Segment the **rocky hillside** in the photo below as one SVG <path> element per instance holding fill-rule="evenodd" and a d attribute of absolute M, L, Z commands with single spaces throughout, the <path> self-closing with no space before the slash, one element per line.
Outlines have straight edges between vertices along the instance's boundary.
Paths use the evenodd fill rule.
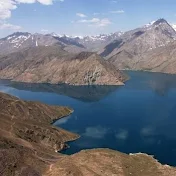
<path fill-rule="evenodd" d="M 175 73 L 174 66 L 170 71 L 170 64 L 175 62 L 174 57 L 175 57 L 174 48 L 176 37 L 176 32 L 163 18 L 157 21 L 138 29 L 125 33 L 121 38 L 106 46 L 105 50 L 100 54 L 103 56 L 116 66 L 116 68 L 121 69 L 143 70 L 163 72 L 170 73 Z"/>
<path fill-rule="evenodd" d="M 159 47 L 166 46 L 167 44 L 176 40 L 176 32 L 172 27 L 167 21 L 163 19 L 160 19 L 148 25 L 143 26 L 145 27 L 134 29 L 136 30 L 129 31 L 123 34 L 120 39 L 114 41 L 105 47 L 103 51 L 101 53 L 102 56 L 107 58 L 107 59 L 111 58 L 126 57 L 129 59 L 133 57 L 134 56 L 139 55 Z"/>
<path fill-rule="evenodd" d="M 158 72 L 167 73 L 176 74 L 176 42 L 171 42 L 173 43 L 170 43 L 166 46 L 160 47 L 151 51 L 149 51 L 145 53 L 142 55 L 138 55 L 133 58 L 133 62 L 131 62 L 131 65 L 128 65 L 129 68 L 135 70 L 143 70 L 147 71 Z M 123 63 L 124 67 L 126 67 L 126 63 L 124 63 L 121 59 L 121 63 L 119 63 L 117 62 L 117 65 L 122 66 L 121 64 Z M 112 59 L 111 61 L 114 62 L 116 62 L 116 61 Z"/>
<path fill-rule="evenodd" d="M 0 117 L 0 176 L 22 175 L 41 175 L 41 173 L 45 171 L 45 167 L 51 163 L 57 160 L 59 156 L 55 156 L 55 151 L 60 151 L 68 146 L 64 142 L 75 140 L 80 136 L 71 133 L 59 128 L 52 127 L 50 124 L 54 120 L 61 118 L 70 114 L 73 110 L 67 107 L 61 107 L 49 106 L 36 102 L 29 102 L 23 101 L 15 97 L 6 94 L 0 93 L 0 110 L 1 108 Z"/>
<path fill-rule="evenodd" d="M 73 55 L 68 54 L 68 53 L 60 48 L 52 46 L 52 47 L 46 46 L 48 47 L 37 47 L 23 50 L 19 52 L 13 53 L 6 56 L 0 57 L 0 79 L 10 79 L 14 81 L 22 82 L 37 83 L 65 84 L 76 85 L 123 85 L 124 77 L 113 65 L 106 61 L 101 58 L 101 57 L 94 53 L 87 52 L 83 52 L 79 54 Z"/>
<path fill-rule="evenodd" d="M 119 152 L 106 149 L 86 150 L 70 156 L 60 154 L 55 152 L 68 146 L 65 143 L 65 142 L 77 139 L 79 136 L 59 128 L 52 127 L 50 124 L 54 119 L 62 118 L 64 116 L 68 115 L 73 112 L 70 108 L 64 107 L 49 106 L 38 102 L 31 102 L 23 101 L 15 97 L 6 94 L 0 93 L 0 106 L 1 110 L 0 115 L 0 176 L 22 176 L 26 175 L 37 176 L 69 176 L 67 175 L 80 176 L 98 175 L 102 176 L 107 175 L 132 176 L 169 176 L 175 176 L 176 172 L 176 169 L 168 166 L 163 166 L 150 156 L 145 154 L 127 155 Z"/>

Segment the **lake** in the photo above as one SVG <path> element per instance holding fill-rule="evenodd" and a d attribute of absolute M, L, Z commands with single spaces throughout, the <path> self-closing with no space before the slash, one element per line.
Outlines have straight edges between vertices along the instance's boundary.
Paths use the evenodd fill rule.
<path fill-rule="evenodd" d="M 126 73 L 131 77 L 125 86 L 115 87 L 117 86 L 95 86 L 91 87 L 85 86 L 78 87 L 63 85 L 35 84 L 31 84 L 15 83 L 3 80 L 0 81 L 0 91 L 14 95 L 25 100 L 35 100 L 54 105 L 64 105 L 72 107 L 74 109 L 74 113 L 70 116 L 57 121 L 54 125 L 58 126 L 81 135 L 81 138 L 76 141 L 69 143 L 70 149 L 63 151 L 63 153 L 72 154 L 83 149 L 102 148 L 108 148 L 127 153 L 134 153 L 141 152 L 153 155 L 162 163 L 176 166 L 176 75 L 169 75 L 157 73 L 139 72 L 134 72 L 130 71 Z"/>

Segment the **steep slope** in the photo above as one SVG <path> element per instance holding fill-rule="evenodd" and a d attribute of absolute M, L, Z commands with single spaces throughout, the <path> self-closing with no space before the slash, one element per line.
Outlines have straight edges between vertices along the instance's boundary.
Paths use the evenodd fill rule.
<path fill-rule="evenodd" d="M 160 72 L 167 73 L 176 74 L 176 42 L 171 42 L 173 43 L 170 43 L 166 46 L 160 47 L 151 51 L 147 52 L 142 55 L 137 56 L 132 59 L 134 60 L 133 62 L 134 64 L 130 66 L 131 69 L 138 70 L 143 70 L 147 71 Z"/>
<path fill-rule="evenodd" d="M 166 46 L 170 43 L 175 41 L 176 39 L 176 33 L 174 29 L 163 19 L 161 19 L 153 23 L 142 28 L 137 29 L 126 33 L 122 36 L 122 38 L 117 41 L 115 41 L 109 45 L 105 48 L 101 55 L 110 60 L 110 62 L 114 64 L 117 68 L 122 69 L 133 69 L 133 65 L 137 63 L 138 62 L 137 58 L 139 58 L 146 54 L 148 52 L 155 52 L 155 49 L 161 47 Z"/>
<path fill-rule="evenodd" d="M 32 48 L 8 55 L 4 57 L 0 58 L 0 79 L 11 79 L 15 81 L 21 82 L 40 83 L 63 84 L 63 83 L 67 84 L 76 85 L 90 85 L 94 84 L 99 85 L 123 85 L 124 78 L 122 74 L 117 70 L 116 70 L 114 66 L 108 62 L 103 60 L 101 57 L 94 53 L 84 52 L 74 56 L 70 55 L 66 52 L 60 48 L 56 47 L 36 47 Z"/>
<path fill-rule="evenodd" d="M 155 22 L 150 24 L 151 25 L 145 25 L 144 27 L 140 28 L 124 33 L 118 41 L 114 41 L 114 42 L 110 44 L 112 49 L 113 50 L 109 52 L 105 50 L 110 48 L 107 45 L 104 52 L 102 52 L 102 55 L 108 58 L 114 57 L 120 53 L 118 52 L 126 52 L 132 55 L 135 55 L 144 53 L 148 51 L 162 46 L 166 46 L 169 43 L 175 40 L 176 40 L 176 32 L 167 21 L 163 19 L 160 19 Z M 116 42 L 120 41 L 120 44 Z"/>
<path fill-rule="evenodd" d="M 60 157 L 55 154 L 55 151 L 59 151 L 67 147 L 65 142 L 74 140 L 78 138 L 79 136 L 75 134 L 71 133 L 59 128 L 52 127 L 50 124 L 53 120 L 61 118 L 70 114 L 73 110 L 67 107 L 63 107 L 49 106 L 36 102 L 29 102 L 23 101 L 15 97 L 6 94 L 0 93 L 0 110 L 1 108 L 0 117 L 0 176 L 21 175 L 35 175 L 37 176 L 44 172 L 47 166 L 55 161 Z"/>

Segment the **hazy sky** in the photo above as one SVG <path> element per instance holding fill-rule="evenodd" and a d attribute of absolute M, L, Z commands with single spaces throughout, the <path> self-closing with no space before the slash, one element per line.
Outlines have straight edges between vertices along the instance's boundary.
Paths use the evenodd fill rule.
<path fill-rule="evenodd" d="M 140 26 L 155 20 L 159 18 L 164 18 L 175 25 L 176 21 L 176 0 L 0 0 L 0 37 L 7 35 L 15 31 L 26 31 L 34 33 L 36 32 L 41 33 L 49 33 L 53 32 L 61 34 L 74 35 L 93 35 L 103 33 L 108 33 L 118 31 L 124 31 L 132 29 Z"/>

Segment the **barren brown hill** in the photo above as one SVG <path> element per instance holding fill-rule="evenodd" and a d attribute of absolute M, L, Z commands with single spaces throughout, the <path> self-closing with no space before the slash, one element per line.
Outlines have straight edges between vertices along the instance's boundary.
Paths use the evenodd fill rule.
<path fill-rule="evenodd" d="M 156 72 L 160 72 L 165 73 L 176 74 L 176 42 L 172 42 L 167 45 L 162 47 L 157 48 L 142 54 L 143 55 L 137 55 L 130 58 L 130 59 L 127 56 L 126 59 L 124 59 L 124 57 L 119 56 L 118 59 L 113 57 L 109 60 L 117 67 L 122 69 L 139 70 L 149 71 Z M 130 60 L 127 63 L 127 58 Z"/>
<path fill-rule="evenodd" d="M 71 55 L 66 52 L 60 48 L 52 46 L 48 47 L 37 47 L 28 49 L 2 57 L 0 59 L 0 79 L 10 79 L 19 82 L 41 83 L 62 84 L 64 83 L 72 85 L 93 85 L 91 84 L 100 85 L 123 85 L 124 78 L 121 72 L 117 70 L 114 66 L 107 61 L 103 60 L 101 57 L 94 53 L 88 52 L 83 52 L 77 55 Z"/>
<path fill-rule="evenodd" d="M 19 175 L 23 176 L 26 175 L 40 175 L 45 171 L 45 167 L 51 163 L 57 160 L 59 156 L 55 155 L 55 151 L 59 151 L 67 147 L 65 142 L 74 140 L 78 138 L 78 135 L 71 133 L 59 128 L 52 127 L 50 124 L 53 120 L 58 119 L 70 114 L 73 110 L 67 107 L 63 107 L 47 106 L 47 105 L 35 102 L 29 102 L 23 101 L 15 97 L 6 94 L 0 93 L 0 153 L 0 175 L 4 176 Z"/>
<path fill-rule="evenodd" d="M 131 154 L 129 155 L 123 154 L 119 152 L 107 149 L 96 149 L 92 150 L 88 150 L 82 151 L 74 155 L 63 158 L 60 159 L 59 162 L 55 163 L 51 168 L 45 175 L 48 176 L 70 176 L 68 175 L 75 176 L 175 176 L 176 174 L 176 169 L 165 165 L 165 166 L 162 165 L 158 162 L 152 157 L 145 154 Z"/>

